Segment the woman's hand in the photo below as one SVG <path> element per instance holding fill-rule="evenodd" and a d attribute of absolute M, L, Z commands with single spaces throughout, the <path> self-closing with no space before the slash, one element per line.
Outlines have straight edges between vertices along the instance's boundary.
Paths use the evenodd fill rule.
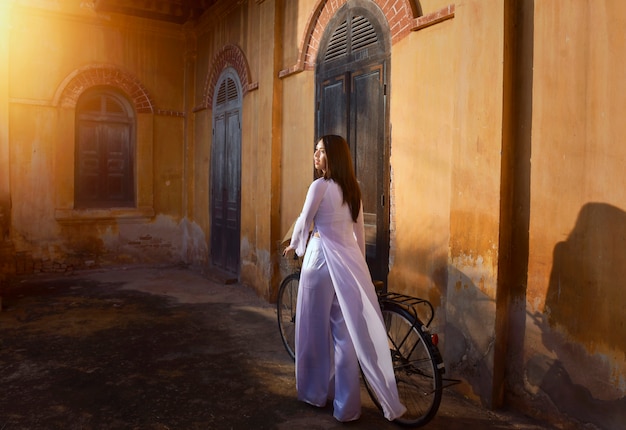
<path fill-rule="evenodd" d="M 290 251 L 292 251 L 295 249 L 290 245 L 286 247 L 283 252 L 283 257 L 286 257 Z"/>

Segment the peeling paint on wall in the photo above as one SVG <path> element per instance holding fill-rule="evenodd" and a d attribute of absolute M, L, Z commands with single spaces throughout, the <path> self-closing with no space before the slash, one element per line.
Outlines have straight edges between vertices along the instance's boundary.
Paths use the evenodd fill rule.
<path fill-rule="evenodd" d="M 465 393 L 476 399 L 487 399 L 491 397 L 491 377 L 493 366 L 493 361 L 495 334 L 495 314 L 496 310 L 495 299 L 486 294 L 478 284 L 483 277 L 478 277 L 479 281 L 474 282 L 472 278 L 455 266 L 448 266 L 448 280 L 449 286 L 447 295 L 444 360 L 452 375 L 461 376 L 467 383 L 471 392 Z M 468 272 L 480 273 L 479 271 L 465 266 Z"/>

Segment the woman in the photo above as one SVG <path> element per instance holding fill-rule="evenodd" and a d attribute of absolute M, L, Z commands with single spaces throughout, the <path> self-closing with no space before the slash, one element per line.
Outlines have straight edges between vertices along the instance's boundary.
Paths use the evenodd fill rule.
<path fill-rule="evenodd" d="M 334 417 L 340 421 L 354 421 L 361 415 L 359 363 L 370 385 L 376 393 L 386 418 L 391 421 L 402 415 L 405 409 L 399 400 L 385 329 L 375 291 L 365 259 L 364 223 L 360 188 L 356 179 L 347 142 L 341 136 L 327 135 L 318 141 L 314 155 L 314 164 L 318 177 L 309 188 L 302 212 L 295 224 L 290 244 L 283 254 L 293 250 L 300 256 L 305 253 L 299 287 L 296 321 L 296 383 L 299 400 L 321 407 L 326 405 L 327 399 L 333 399 Z M 313 231 L 307 246 L 311 223 Z"/>

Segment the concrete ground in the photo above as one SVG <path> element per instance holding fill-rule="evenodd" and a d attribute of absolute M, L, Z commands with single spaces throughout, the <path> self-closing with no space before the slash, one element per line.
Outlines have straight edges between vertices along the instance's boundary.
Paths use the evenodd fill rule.
<path fill-rule="evenodd" d="M 133 268 L 84 272 L 62 277 L 34 277 L 15 281 L 4 288 L 0 326 L 0 430 L 77 429 L 182 429 L 400 429 L 397 425 L 386 421 L 362 389 L 363 415 L 357 422 L 342 424 L 333 420 L 331 407 L 318 409 L 296 401 L 294 366 L 283 347 L 278 333 L 274 306 L 257 297 L 253 291 L 238 284 L 226 285 L 214 282 L 186 268 L 166 268 Z M 436 430 L 501 429 L 535 430 L 551 427 L 512 413 L 486 411 L 463 399 L 451 389 L 446 389 L 438 415 L 425 428 Z"/>

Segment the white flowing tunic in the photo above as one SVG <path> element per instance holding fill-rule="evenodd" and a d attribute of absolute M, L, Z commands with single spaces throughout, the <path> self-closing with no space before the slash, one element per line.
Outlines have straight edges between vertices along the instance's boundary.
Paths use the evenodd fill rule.
<path fill-rule="evenodd" d="M 323 253 L 339 304 L 360 365 L 365 377 L 376 395 L 387 419 L 392 420 L 402 415 L 405 409 L 399 400 L 396 381 L 394 376 L 386 332 L 375 290 L 364 255 L 365 249 L 363 211 L 361 206 L 357 222 L 353 222 L 349 206 L 343 202 L 343 194 L 340 186 L 333 181 L 321 178 L 314 181 L 309 188 L 302 212 L 296 222 L 291 240 L 291 245 L 299 256 L 304 255 L 309 234 L 309 227 L 314 223 L 314 231 L 318 233 Z M 300 288 L 306 287 L 306 279 L 301 279 Z M 306 322 L 297 319 L 297 323 L 306 324 Z"/>

